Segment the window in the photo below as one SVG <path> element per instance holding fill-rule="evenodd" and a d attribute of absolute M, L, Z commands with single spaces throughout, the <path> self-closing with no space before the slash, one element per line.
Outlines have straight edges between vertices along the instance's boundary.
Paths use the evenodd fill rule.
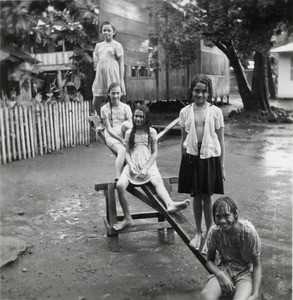
<path fill-rule="evenodd" d="M 131 77 L 151 77 L 152 75 L 152 73 L 148 67 L 144 66 L 131 66 Z"/>

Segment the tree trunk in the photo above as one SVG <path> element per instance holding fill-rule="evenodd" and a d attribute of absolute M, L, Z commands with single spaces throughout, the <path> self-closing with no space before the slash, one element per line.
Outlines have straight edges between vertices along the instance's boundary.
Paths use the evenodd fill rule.
<path fill-rule="evenodd" d="M 268 70 L 268 78 L 269 90 L 269 94 L 271 99 L 276 99 L 276 94 L 275 87 L 274 83 L 272 70 L 271 66 L 271 62 L 269 58 L 268 58 L 267 62 Z"/>
<path fill-rule="evenodd" d="M 254 57 L 254 69 L 252 79 L 252 92 L 253 104 L 251 108 L 251 110 L 255 110 L 259 109 L 267 111 L 270 111 L 270 107 L 268 101 L 268 92 L 267 67 L 266 60 L 267 62 L 267 57 L 262 53 L 258 51 L 256 51 Z"/>
<path fill-rule="evenodd" d="M 242 99 L 244 109 L 247 110 L 251 110 L 252 104 L 252 96 L 250 87 L 245 74 L 244 70 L 232 44 L 229 44 L 225 46 L 227 50 L 225 53 L 230 61 L 230 64 L 233 68 L 240 95 Z"/>

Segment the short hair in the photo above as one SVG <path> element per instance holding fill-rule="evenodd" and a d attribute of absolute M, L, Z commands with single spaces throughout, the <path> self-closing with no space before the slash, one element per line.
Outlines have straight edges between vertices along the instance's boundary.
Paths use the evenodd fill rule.
<path fill-rule="evenodd" d="M 238 208 L 235 202 L 232 198 L 226 196 L 222 196 L 215 201 L 213 205 L 213 217 L 215 222 L 215 215 L 217 211 L 218 208 L 224 204 L 230 208 L 231 212 L 235 215 L 235 219 L 238 220 Z"/>
<path fill-rule="evenodd" d="M 100 29 L 102 33 L 103 26 L 106 25 L 110 25 L 112 28 L 114 32 L 114 36 L 116 32 L 116 30 L 115 26 L 112 22 L 108 21 L 104 21 L 101 25 L 101 29 Z"/>
<path fill-rule="evenodd" d="M 205 84 L 208 90 L 209 95 L 208 97 L 208 101 L 211 102 L 212 102 L 213 91 L 212 82 L 210 78 L 206 75 L 202 74 L 197 74 L 199 75 L 195 75 L 192 80 L 189 88 L 188 95 L 189 101 L 192 101 L 192 92 L 197 83 L 201 83 Z"/>

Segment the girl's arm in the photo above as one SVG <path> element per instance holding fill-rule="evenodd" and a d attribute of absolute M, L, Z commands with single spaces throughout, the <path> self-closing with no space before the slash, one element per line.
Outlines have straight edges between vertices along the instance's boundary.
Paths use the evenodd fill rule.
<path fill-rule="evenodd" d="M 252 286 L 252 294 L 249 298 L 248 300 L 256 300 L 258 297 L 261 280 L 261 274 L 262 272 L 260 258 L 259 256 L 253 256 L 252 261 L 253 266 L 253 270 L 252 279 L 253 279 Z"/>
<path fill-rule="evenodd" d="M 225 149 L 224 132 L 224 127 L 220 127 L 222 128 L 216 130 L 216 133 L 218 137 L 221 149 L 221 154 L 220 159 L 222 170 L 222 175 L 224 180 L 226 179 L 225 170 Z"/>
<path fill-rule="evenodd" d="M 134 168 L 135 168 L 135 166 L 132 160 L 130 153 L 129 141 L 127 140 L 125 140 L 125 159 L 128 165 L 129 165 L 130 171 Z"/>
<path fill-rule="evenodd" d="M 96 50 L 97 46 L 96 46 L 94 51 L 93 52 L 93 61 L 94 65 L 97 64 L 97 63 L 99 59 L 98 54 L 97 56 Z"/>
<path fill-rule="evenodd" d="M 123 55 L 118 58 L 119 70 L 120 82 L 122 83 L 124 80 L 124 55 Z M 124 90 L 123 92 L 125 92 Z"/>
<path fill-rule="evenodd" d="M 109 135 L 118 140 L 124 145 L 125 143 L 124 139 L 117 134 L 116 133 L 112 128 L 110 122 L 108 118 L 103 118 L 103 123 L 106 129 L 109 134 Z"/>
<path fill-rule="evenodd" d="M 206 265 L 209 271 L 216 276 L 221 287 L 223 293 L 231 294 L 234 293 L 235 289 L 235 287 L 232 282 L 230 278 L 220 269 L 219 269 L 215 263 L 216 250 L 208 250 L 207 259 L 207 263 Z"/>
<path fill-rule="evenodd" d="M 186 130 L 185 132 L 185 127 L 181 127 L 181 157 L 186 151 L 186 150 L 183 146 L 183 144 L 186 138 L 187 134 Z"/>

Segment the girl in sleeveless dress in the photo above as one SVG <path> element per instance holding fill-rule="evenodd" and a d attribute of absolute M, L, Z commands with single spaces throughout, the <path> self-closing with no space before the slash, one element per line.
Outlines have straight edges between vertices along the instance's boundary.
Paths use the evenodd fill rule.
<path fill-rule="evenodd" d="M 125 95 L 126 94 L 124 81 L 124 51 L 122 45 L 118 42 L 113 39 L 116 33 L 115 25 L 108 21 L 104 21 L 101 26 L 101 33 L 104 41 L 96 44 L 93 54 L 94 63 L 96 64 L 96 74 L 95 79 L 92 86 L 92 90 L 94 98 L 93 100 L 93 104 L 98 115 L 100 115 L 100 111 L 103 101 L 107 95 L 107 90 L 111 83 L 116 82 L 120 83 L 122 90 L 122 94 Z"/>
<path fill-rule="evenodd" d="M 127 131 L 125 136 L 126 148 L 126 160 L 127 164 L 124 168 L 122 173 L 117 183 L 117 189 L 120 202 L 124 215 L 124 220 L 120 223 L 113 225 L 114 229 L 119 230 L 127 226 L 131 225 L 133 221 L 130 213 L 126 195 L 126 189 L 129 183 L 140 185 L 151 182 L 160 198 L 166 204 L 166 208 L 169 213 L 172 213 L 185 208 L 190 204 L 190 200 L 186 200 L 179 202 L 175 202 L 171 199 L 169 194 L 164 185 L 163 180 L 157 167 L 156 160 L 158 154 L 157 133 L 155 129 L 150 126 L 150 116 L 148 107 L 144 105 L 139 105 L 134 109 L 133 120 L 133 128 Z"/>

